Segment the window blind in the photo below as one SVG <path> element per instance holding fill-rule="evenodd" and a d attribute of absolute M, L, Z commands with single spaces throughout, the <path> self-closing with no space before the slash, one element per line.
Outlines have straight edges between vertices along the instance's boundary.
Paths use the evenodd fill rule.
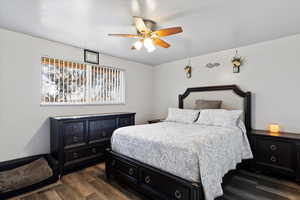
<path fill-rule="evenodd" d="M 42 57 L 42 87 L 41 104 L 57 105 L 62 104 L 121 104 L 125 103 L 125 71 L 120 69 L 105 66 L 91 65 L 67 61 L 46 57 Z"/>

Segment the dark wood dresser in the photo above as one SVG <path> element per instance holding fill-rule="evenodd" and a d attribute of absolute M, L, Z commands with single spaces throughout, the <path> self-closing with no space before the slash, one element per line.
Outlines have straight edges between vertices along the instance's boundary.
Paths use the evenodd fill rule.
<path fill-rule="evenodd" d="M 300 182 L 300 134 L 290 133 L 271 133 L 267 131 L 256 130 L 252 130 L 251 139 L 251 144 L 254 155 L 254 161 L 252 166 L 255 170 L 262 171 L 269 171 L 283 174 L 288 176 L 294 179 L 298 182 Z"/>
<path fill-rule="evenodd" d="M 113 131 L 118 128 L 135 124 L 135 113 L 108 113 L 106 114 L 100 114 L 73 116 L 64 116 L 52 117 L 50 118 L 51 130 L 51 153 L 55 159 L 59 161 L 60 168 L 62 173 L 74 168 L 80 167 L 97 162 L 104 161 L 106 148 L 110 147 L 110 141 Z"/>

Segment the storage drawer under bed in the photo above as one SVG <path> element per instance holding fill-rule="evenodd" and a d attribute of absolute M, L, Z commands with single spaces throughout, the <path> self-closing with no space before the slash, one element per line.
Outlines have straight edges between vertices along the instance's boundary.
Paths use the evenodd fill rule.
<path fill-rule="evenodd" d="M 150 193 L 153 192 L 152 196 L 155 195 L 153 189 L 160 192 L 159 197 L 165 196 L 166 199 L 170 199 L 189 200 L 190 193 L 189 188 L 185 187 L 184 185 L 180 185 L 176 182 L 170 178 L 166 177 L 162 178 L 162 176 L 155 172 L 151 170 L 140 167 L 138 167 L 131 163 L 124 160 L 114 158 L 111 161 L 111 165 L 113 166 L 116 176 L 124 181 L 131 183 L 139 183 L 139 186 L 146 190 Z"/>
<path fill-rule="evenodd" d="M 148 169 L 140 168 L 140 180 L 141 186 L 145 189 L 155 189 L 155 190 L 160 192 L 170 199 L 186 200 L 190 200 L 190 195 L 189 188 L 185 187 L 184 185 L 180 185 L 176 182 L 170 178 L 166 177 L 163 177 L 157 173 Z"/>
<path fill-rule="evenodd" d="M 116 169 L 125 175 L 129 176 L 136 179 L 138 178 L 138 172 L 137 167 L 132 164 L 129 163 L 125 161 L 122 161 L 118 159 L 113 159 L 111 164 L 113 165 L 115 169 Z"/>

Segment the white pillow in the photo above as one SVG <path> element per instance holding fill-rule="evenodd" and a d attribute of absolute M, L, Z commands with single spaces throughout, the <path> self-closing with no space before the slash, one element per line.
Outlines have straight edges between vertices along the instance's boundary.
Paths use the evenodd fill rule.
<path fill-rule="evenodd" d="M 200 115 L 196 123 L 202 125 L 222 126 L 223 127 L 237 127 L 238 123 L 243 112 L 242 110 L 234 110 L 214 109 L 207 109 L 205 110 L 201 110 Z"/>
<path fill-rule="evenodd" d="M 169 108 L 168 111 L 168 116 L 166 120 L 165 121 L 175 122 L 188 123 L 194 123 L 196 120 L 199 114 L 199 110 L 183 109 L 173 108 Z"/>

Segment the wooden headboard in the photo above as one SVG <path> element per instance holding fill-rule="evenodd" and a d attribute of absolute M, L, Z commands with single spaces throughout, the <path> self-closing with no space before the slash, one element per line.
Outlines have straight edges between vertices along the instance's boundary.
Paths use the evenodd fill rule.
<path fill-rule="evenodd" d="M 244 112 L 244 122 L 247 129 L 247 130 L 251 130 L 251 92 L 245 92 L 240 89 L 237 85 L 223 85 L 219 86 L 211 86 L 201 87 L 187 88 L 185 92 L 183 94 L 179 95 L 179 108 L 184 108 L 184 99 L 188 97 L 191 94 L 189 93 L 202 92 L 223 91 L 231 91 L 243 100 L 243 108 L 242 108 Z"/>

